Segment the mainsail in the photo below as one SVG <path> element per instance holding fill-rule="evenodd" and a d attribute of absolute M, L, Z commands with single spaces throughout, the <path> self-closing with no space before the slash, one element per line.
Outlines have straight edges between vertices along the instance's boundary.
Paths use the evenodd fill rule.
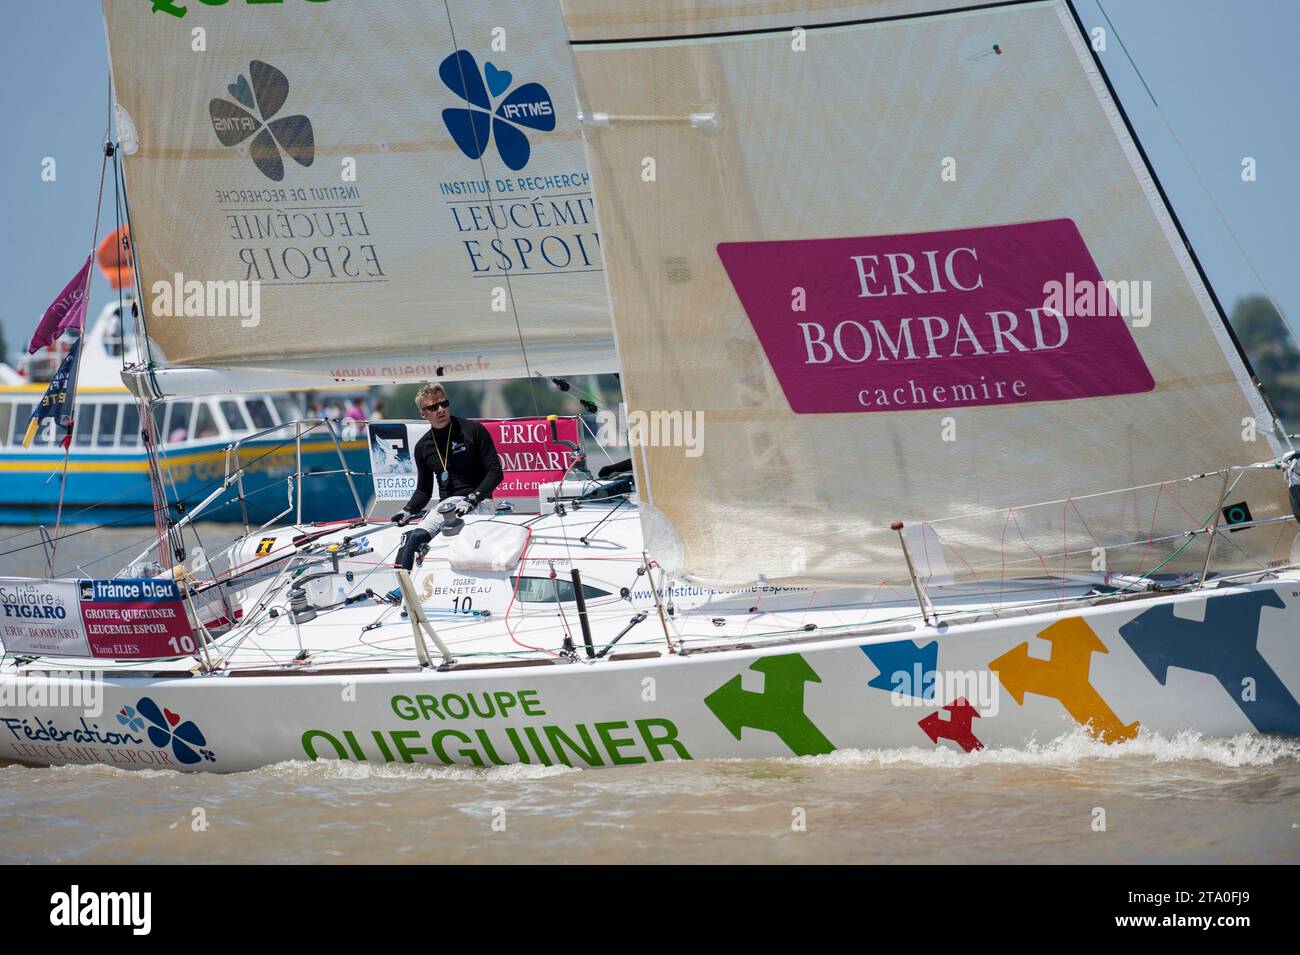
<path fill-rule="evenodd" d="M 415 4 L 293 3 L 273 6 L 186 4 L 183 18 L 167 11 L 176 6 L 104 1 L 120 141 L 154 374 L 146 378 L 164 394 L 333 383 L 512 377 L 530 374 L 613 370 L 615 361 L 600 247 L 573 94 L 572 68 L 559 7 L 549 4 L 487 5 L 461 0 Z M 258 282 L 256 316 L 249 286 Z"/>
<path fill-rule="evenodd" d="M 702 439 L 690 450 L 651 434 L 635 456 L 648 546 L 673 574 L 714 583 L 872 583 L 905 576 L 894 518 L 915 526 L 914 548 L 926 576 L 1022 577 L 1091 570 L 1145 574 L 1199 570 L 1208 538 L 1182 535 L 1214 519 L 1264 521 L 1287 514 L 1281 481 L 1271 472 L 1187 482 L 1187 476 L 1271 458 L 1280 451 L 1269 413 L 1065 0 L 969 5 L 953 0 L 823 1 L 808 7 L 738 0 L 563 0 L 600 217 L 625 396 L 632 410 L 693 418 Z M 1219 535 L 1214 567 L 1256 568 L 1285 557 L 1296 526 L 1280 522 Z"/>

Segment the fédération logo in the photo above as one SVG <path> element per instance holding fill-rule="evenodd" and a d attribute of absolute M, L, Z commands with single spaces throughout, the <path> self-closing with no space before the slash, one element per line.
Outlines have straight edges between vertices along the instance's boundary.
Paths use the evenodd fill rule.
<path fill-rule="evenodd" d="M 258 170 L 269 179 L 278 182 L 284 179 L 285 172 L 281 149 L 302 167 L 310 166 L 314 160 L 314 136 L 311 121 L 304 115 L 293 115 L 274 119 L 288 97 L 289 83 L 284 73 L 267 63 L 253 59 L 248 67 L 252 82 L 243 74 L 226 88 L 235 102 L 214 97 L 210 102 L 209 108 L 213 129 L 222 145 L 232 147 L 253 136 L 249 152 Z"/>
<path fill-rule="evenodd" d="M 519 126 L 547 133 L 556 127 L 555 109 L 549 94 L 542 85 L 534 82 L 521 85 L 505 96 L 493 110 L 492 102 L 511 88 L 513 75 L 488 61 L 481 73 L 473 55 L 465 50 L 459 50 L 443 59 L 438 74 L 446 86 L 466 103 L 466 107 L 443 109 L 442 116 L 448 131 L 464 154 L 471 159 L 480 159 L 494 138 L 501 161 L 514 172 L 523 169 L 530 157 L 531 147 L 528 138 Z"/>
<path fill-rule="evenodd" d="M 158 704 L 149 697 L 143 697 L 137 703 L 135 708 L 124 706 L 117 715 L 118 722 L 137 734 L 143 726 L 154 746 L 164 750 L 170 745 L 173 755 L 181 764 L 192 765 L 204 761 L 215 762 L 215 755 L 208 747 L 206 739 L 194 722 L 188 720 L 182 721 L 180 715 Z"/>

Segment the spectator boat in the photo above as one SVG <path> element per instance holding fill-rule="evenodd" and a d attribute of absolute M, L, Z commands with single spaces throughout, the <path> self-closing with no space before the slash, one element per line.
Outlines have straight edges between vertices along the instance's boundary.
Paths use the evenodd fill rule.
<path fill-rule="evenodd" d="M 0 472 L 0 524 L 55 524 L 58 517 L 66 524 L 118 526 L 153 525 L 155 502 L 149 478 L 149 456 L 142 442 L 138 401 L 121 381 L 124 341 L 130 342 L 129 325 L 121 321 L 122 304 L 112 300 L 87 329 L 78 380 L 75 423 L 66 456 L 67 488 L 60 488 L 66 459 L 53 418 L 42 423 L 29 447 L 22 446 L 29 419 L 70 346 L 70 335 L 23 359 L 17 370 L 0 364 Z M 238 441 L 243 451 L 244 506 L 233 488 L 203 512 L 206 521 L 262 523 L 281 513 L 303 487 L 303 520 L 330 520 L 357 514 L 363 505 L 350 492 L 348 471 L 363 490 L 370 483 L 366 437 L 350 421 L 306 422 L 301 393 L 268 392 L 202 396 L 154 407 L 167 495 L 167 513 L 177 519 L 213 491 L 236 467 L 227 450 Z"/>

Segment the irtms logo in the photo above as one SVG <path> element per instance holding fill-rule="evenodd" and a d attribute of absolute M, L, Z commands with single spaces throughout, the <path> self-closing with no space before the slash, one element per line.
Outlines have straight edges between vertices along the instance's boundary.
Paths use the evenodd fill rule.
<path fill-rule="evenodd" d="M 548 92 L 540 83 L 527 83 L 515 88 L 493 110 L 492 101 L 508 91 L 514 78 L 509 71 L 501 70 L 489 61 L 481 73 L 473 54 L 459 49 L 441 62 L 438 74 L 447 87 L 465 102 L 465 107 L 443 109 L 442 115 L 445 125 L 462 152 L 470 159 L 479 159 L 495 138 L 498 154 L 505 165 L 513 171 L 522 170 L 530 159 L 531 148 L 527 137 L 516 125 L 543 132 L 555 129 L 555 110 Z"/>
<path fill-rule="evenodd" d="M 274 66 L 254 59 L 249 68 L 252 84 L 244 74 L 226 88 L 235 103 L 219 98 L 210 100 L 209 112 L 215 134 L 223 146 L 235 147 L 256 133 L 247 150 L 258 170 L 269 179 L 278 183 L 284 179 L 285 171 L 281 150 L 301 166 L 310 167 L 314 160 L 314 133 L 310 119 L 303 114 L 274 118 L 288 98 L 289 82 L 284 73 Z"/>

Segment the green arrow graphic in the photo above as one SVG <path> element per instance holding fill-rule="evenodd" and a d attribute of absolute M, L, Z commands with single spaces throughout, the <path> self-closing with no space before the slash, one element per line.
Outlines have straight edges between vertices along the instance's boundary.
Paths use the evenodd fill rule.
<path fill-rule="evenodd" d="M 734 737 L 740 739 L 744 727 L 774 732 L 796 755 L 811 755 L 831 752 L 835 747 L 804 712 L 804 684 L 809 681 L 820 683 L 821 679 L 800 654 L 788 654 L 761 658 L 754 662 L 749 669 L 764 674 L 764 690 L 760 693 L 745 690 L 739 674 L 706 697 L 704 702 Z"/>

